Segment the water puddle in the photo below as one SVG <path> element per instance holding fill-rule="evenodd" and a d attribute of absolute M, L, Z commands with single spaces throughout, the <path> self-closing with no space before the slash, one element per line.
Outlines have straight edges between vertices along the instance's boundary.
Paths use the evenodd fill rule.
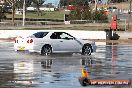
<path fill-rule="evenodd" d="M 9 88 L 12 87 L 14 88 L 19 87 L 24 88 L 28 87 L 35 88 L 71 88 L 75 87 L 76 88 L 80 88 L 81 86 L 78 81 L 78 77 L 82 76 L 81 75 L 81 71 L 82 67 L 84 67 L 88 70 L 90 79 L 127 79 L 132 80 L 132 46 L 130 45 L 126 45 L 110 44 L 111 43 L 104 45 L 98 45 L 97 48 L 97 52 L 91 56 L 73 55 L 60 55 L 46 56 L 42 56 L 38 54 L 30 54 L 26 52 L 22 53 L 16 53 L 8 52 L 8 56 L 10 56 L 11 57 L 4 56 L 7 55 L 6 51 L 0 51 L 4 54 L 1 54 L 0 61 L 0 87 L 5 87 Z M 117 86 L 106 86 L 102 87 L 98 86 L 88 86 L 91 88 L 99 88 L 97 87 L 104 88 L 131 88 L 132 86 L 121 86 L 123 87 Z"/>

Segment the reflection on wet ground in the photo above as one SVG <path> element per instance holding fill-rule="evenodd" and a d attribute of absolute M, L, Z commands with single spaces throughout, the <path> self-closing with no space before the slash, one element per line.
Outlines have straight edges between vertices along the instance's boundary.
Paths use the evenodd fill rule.
<path fill-rule="evenodd" d="M 86 67 L 87 68 L 89 73 L 89 77 L 92 79 L 127 79 L 132 80 L 132 46 L 130 45 L 113 45 L 115 44 L 109 45 L 98 45 L 97 48 L 97 52 L 91 56 L 89 57 L 76 54 L 72 55 L 60 55 L 46 56 L 42 56 L 36 53 L 20 52 L 14 52 L 13 49 L 13 44 L 9 43 L 5 44 L 0 43 L 0 87 L 3 88 L 3 87 L 10 88 L 28 88 L 26 87 L 33 88 L 74 88 L 72 87 L 78 88 L 82 88 L 78 81 L 78 77 L 82 76 L 81 75 L 81 71 L 82 67 Z M 130 86 L 87 86 L 90 88 L 99 88 L 97 87 L 104 88 L 132 88 L 131 84 Z"/>

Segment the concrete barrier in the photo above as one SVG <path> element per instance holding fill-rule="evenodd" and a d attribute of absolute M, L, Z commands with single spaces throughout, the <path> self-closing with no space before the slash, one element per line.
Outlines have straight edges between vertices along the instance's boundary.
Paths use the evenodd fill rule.
<path fill-rule="evenodd" d="M 75 37 L 85 39 L 106 39 L 106 32 L 104 31 L 88 31 L 74 30 L 0 30 L 0 38 L 4 38 L 17 37 L 21 36 L 22 37 L 26 37 L 36 32 L 43 31 L 63 31 L 68 33 L 74 36 Z"/>

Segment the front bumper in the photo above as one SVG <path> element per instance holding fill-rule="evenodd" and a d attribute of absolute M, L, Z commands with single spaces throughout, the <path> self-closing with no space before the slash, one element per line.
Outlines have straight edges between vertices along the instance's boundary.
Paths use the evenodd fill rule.
<path fill-rule="evenodd" d="M 97 47 L 95 43 L 94 43 L 91 45 L 92 47 L 93 52 L 96 52 Z"/>

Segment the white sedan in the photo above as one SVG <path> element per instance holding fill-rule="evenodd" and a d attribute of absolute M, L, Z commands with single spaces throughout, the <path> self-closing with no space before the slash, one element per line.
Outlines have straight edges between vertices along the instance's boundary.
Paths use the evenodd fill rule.
<path fill-rule="evenodd" d="M 90 41 L 86 40 L 78 39 L 69 34 L 65 32 L 57 32 L 53 31 L 55 32 L 50 31 L 52 32 L 39 32 L 35 33 L 32 35 L 26 38 L 16 38 L 15 40 L 14 47 L 15 51 L 22 50 L 28 50 L 30 52 L 38 52 L 43 55 L 49 55 L 53 53 L 81 53 L 83 55 L 92 55 L 90 54 L 96 51 L 96 47 L 95 42 Z"/>

